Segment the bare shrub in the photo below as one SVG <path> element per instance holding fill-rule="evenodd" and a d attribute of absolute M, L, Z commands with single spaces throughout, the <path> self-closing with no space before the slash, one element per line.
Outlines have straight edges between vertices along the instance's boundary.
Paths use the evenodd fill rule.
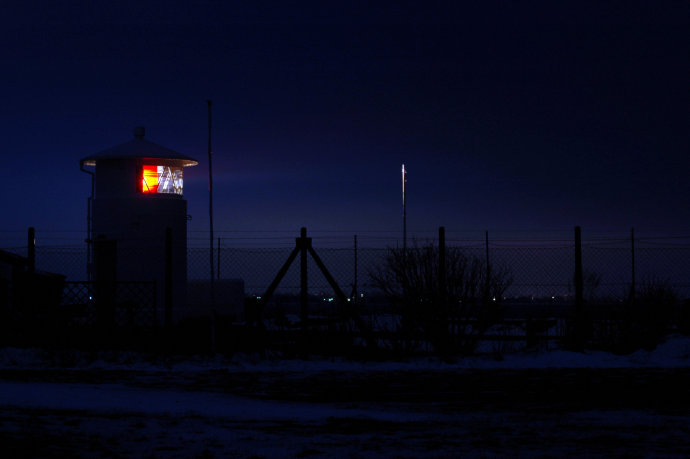
<path fill-rule="evenodd" d="M 656 278 L 649 278 L 637 289 L 634 299 L 628 306 L 624 319 L 623 350 L 630 351 L 641 348 L 654 349 L 663 339 L 678 323 L 680 319 L 681 306 L 678 295 L 670 282 Z"/>
<path fill-rule="evenodd" d="M 477 343 L 488 327 L 499 320 L 501 297 L 512 282 L 512 277 L 506 268 L 491 267 L 488 271 L 485 262 L 477 257 L 465 254 L 459 247 L 446 248 L 446 278 L 444 283 L 439 274 L 439 248 L 432 244 L 421 246 L 415 244 L 411 249 L 390 249 L 383 263 L 370 273 L 372 284 L 388 298 L 398 319 L 396 331 L 402 350 L 412 351 L 423 341 L 431 344 L 438 354 L 458 353 L 471 354 L 475 350 Z"/>

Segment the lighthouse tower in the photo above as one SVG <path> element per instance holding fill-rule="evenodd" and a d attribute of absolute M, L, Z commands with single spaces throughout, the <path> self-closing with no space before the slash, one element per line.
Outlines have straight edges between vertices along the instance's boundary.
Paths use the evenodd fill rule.
<path fill-rule="evenodd" d="M 185 167 L 197 165 L 197 161 L 180 153 L 146 140 L 144 127 L 135 127 L 133 140 L 84 158 L 80 161 L 82 170 L 88 171 L 86 167 L 95 167 L 90 208 L 90 239 L 97 245 L 101 243 L 110 248 L 108 256 L 95 256 L 93 270 L 96 280 L 105 273 L 119 281 L 155 281 L 158 320 L 162 320 L 166 303 L 174 310 L 178 310 L 186 305 L 187 270 L 187 203 L 183 196 L 183 171 Z"/>

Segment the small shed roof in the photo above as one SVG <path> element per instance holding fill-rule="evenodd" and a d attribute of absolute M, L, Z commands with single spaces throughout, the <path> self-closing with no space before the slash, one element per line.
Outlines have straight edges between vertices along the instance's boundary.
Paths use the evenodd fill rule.
<path fill-rule="evenodd" d="M 11 252 L 1 249 L 0 250 L 0 263 L 6 264 L 10 265 L 14 267 L 26 267 L 28 264 L 28 260 L 27 258 Z"/>
<path fill-rule="evenodd" d="M 89 166 L 95 166 L 98 160 L 113 159 L 141 158 L 162 159 L 180 161 L 182 166 L 193 166 L 198 164 L 197 160 L 165 147 L 144 139 L 144 127 L 138 127 L 134 129 L 134 139 L 116 146 L 99 152 L 85 158 L 81 159 L 80 163 Z"/>

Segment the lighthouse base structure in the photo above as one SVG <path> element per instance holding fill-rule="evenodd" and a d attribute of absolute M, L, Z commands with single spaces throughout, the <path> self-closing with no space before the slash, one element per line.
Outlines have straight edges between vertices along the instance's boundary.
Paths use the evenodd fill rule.
<path fill-rule="evenodd" d="M 118 281 L 135 282 L 154 282 L 156 291 L 156 322 L 161 325 L 172 320 L 174 322 L 184 315 L 187 308 L 187 204 L 185 200 L 176 196 L 159 197 L 155 195 L 135 198 L 105 198 L 95 199 L 93 203 L 93 225 L 94 243 L 109 241 L 114 243 L 114 256 L 99 260 L 98 256 L 95 257 L 95 277 L 98 282 L 99 273 L 108 272 Z M 99 265 L 103 263 L 114 264 L 111 270 Z M 166 242 L 169 233 L 171 243 Z"/>

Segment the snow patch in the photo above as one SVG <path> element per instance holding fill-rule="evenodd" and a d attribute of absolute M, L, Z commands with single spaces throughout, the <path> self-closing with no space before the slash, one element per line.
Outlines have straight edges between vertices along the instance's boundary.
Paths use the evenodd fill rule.
<path fill-rule="evenodd" d="M 690 337 L 673 335 L 652 351 L 641 350 L 628 355 L 616 355 L 608 352 L 590 351 L 581 353 L 562 350 L 538 351 L 525 351 L 505 354 L 500 361 L 488 356 L 460 358 L 450 362 L 432 358 L 414 358 L 400 361 L 360 362 L 341 359 L 291 360 L 273 359 L 262 359 L 255 355 L 238 354 L 231 357 L 221 356 L 164 357 L 133 352 L 103 352 L 91 353 L 76 351 L 49 351 L 37 349 L 0 348 L 0 369 L 35 369 L 58 368 L 157 371 L 180 371 L 187 372 L 217 370 L 232 371 L 313 373 L 323 371 L 345 371 L 350 372 L 375 371 L 494 369 L 592 368 L 654 368 L 687 367 L 690 363 Z"/>

